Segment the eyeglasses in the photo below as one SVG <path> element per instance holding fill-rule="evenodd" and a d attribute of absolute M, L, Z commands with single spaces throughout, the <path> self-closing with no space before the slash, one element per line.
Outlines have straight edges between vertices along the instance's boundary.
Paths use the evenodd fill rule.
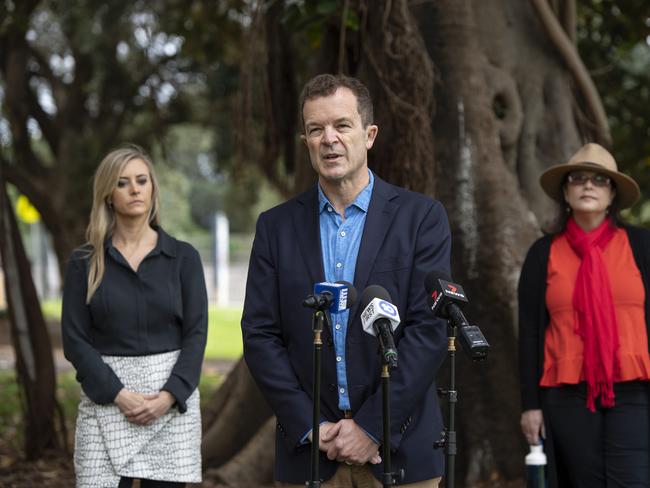
<path fill-rule="evenodd" d="M 613 183 L 610 177 L 602 174 L 597 173 L 590 176 L 586 174 L 580 173 L 569 173 L 567 177 L 567 182 L 572 185 L 577 186 L 585 185 L 589 180 L 596 187 L 604 187 L 609 186 Z"/>

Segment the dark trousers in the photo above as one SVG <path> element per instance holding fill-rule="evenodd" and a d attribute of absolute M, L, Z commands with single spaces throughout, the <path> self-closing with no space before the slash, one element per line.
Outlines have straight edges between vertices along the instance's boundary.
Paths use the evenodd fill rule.
<path fill-rule="evenodd" d="M 546 427 L 552 440 L 560 488 L 650 488 L 650 386 L 648 382 L 627 382 L 615 384 L 615 406 L 611 408 L 602 408 L 597 401 L 596 413 L 586 409 L 586 388 L 584 384 L 550 388 L 545 392 L 544 411 Z"/>
<path fill-rule="evenodd" d="M 140 488 L 184 488 L 186 484 L 185 483 L 164 481 L 150 480 L 142 479 L 140 482 Z M 131 488 L 134 480 L 133 478 L 122 477 L 118 486 L 118 488 Z"/>

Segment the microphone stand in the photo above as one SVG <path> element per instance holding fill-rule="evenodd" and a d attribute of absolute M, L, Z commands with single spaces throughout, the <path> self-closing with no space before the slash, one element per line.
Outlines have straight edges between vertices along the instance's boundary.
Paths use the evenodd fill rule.
<path fill-rule="evenodd" d="M 448 402 L 448 422 L 447 427 L 443 433 L 443 438 L 439 441 L 434 442 L 434 448 L 445 448 L 447 456 L 445 479 L 445 488 L 454 488 L 455 466 L 455 458 L 457 451 L 455 424 L 455 407 L 457 402 L 456 379 L 456 340 L 457 328 L 449 320 L 448 325 L 448 348 L 450 363 L 450 381 L 448 390 L 440 389 L 438 391 L 441 396 L 446 394 Z"/>
<path fill-rule="evenodd" d="M 312 318 L 313 342 L 313 387 L 312 391 L 313 405 L 312 428 L 311 457 L 311 478 L 307 485 L 310 488 L 320 488 L 321 482 L 319 472 L 319 437 L 320 415 L 321 368 L 322 334 L 324 322 L 328 320 L 326 313 L 319 306 L 314 312 Z"/>
<path fill-rule="evenodd" d="M 382 383 L 382 400 L 383 434 L 382 452 L 383 462 L 383 467 L 382 480 L 384 488 L 395 486 L 397 482 L 404 478 L 404 470 L 400 469 L 397 473 L 392 471 L 390 445 L 390 367 L 388 362 L 384 359 L 382 363 L 381 381 Z"/>

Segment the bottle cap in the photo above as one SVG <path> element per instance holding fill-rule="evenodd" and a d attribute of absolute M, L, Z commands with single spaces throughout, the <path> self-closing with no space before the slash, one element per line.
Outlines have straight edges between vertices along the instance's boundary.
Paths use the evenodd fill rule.
<path fill-rule="evenodd" d="M 539 466 L 546 465 L 547 461 L 546 456 L 543 450 L 543 445 L 538 444 L 536 445 L 530 445 L 530 453 L 526 455 L 525 460 L 525 464 L 531 466 Z"/>

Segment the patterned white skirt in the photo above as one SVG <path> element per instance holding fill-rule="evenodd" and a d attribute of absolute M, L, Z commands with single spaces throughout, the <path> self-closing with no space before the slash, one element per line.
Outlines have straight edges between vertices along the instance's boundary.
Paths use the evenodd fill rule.
<path fill-rule="evenodd" d="M 164 415 L 147 427 L 130 423 L 115 404 L 99 405 L 90 401 L 82 390 L 76 426 L 74 462 L 78 488 L 117 488 L 121 476 L 168 481 L 197 483 L 201 481 L 201 426 L 199 393 L 197 388 L 187 400 L 187 411 L 181 415 L 174 406 Z M 103 361 L 110 366 L 127 389 L 145 394 L 157 393 L 168 379 L 179 355 L 180 350 L 159 354 L 133 357 L 115 356 L 102 356 Z"/>

